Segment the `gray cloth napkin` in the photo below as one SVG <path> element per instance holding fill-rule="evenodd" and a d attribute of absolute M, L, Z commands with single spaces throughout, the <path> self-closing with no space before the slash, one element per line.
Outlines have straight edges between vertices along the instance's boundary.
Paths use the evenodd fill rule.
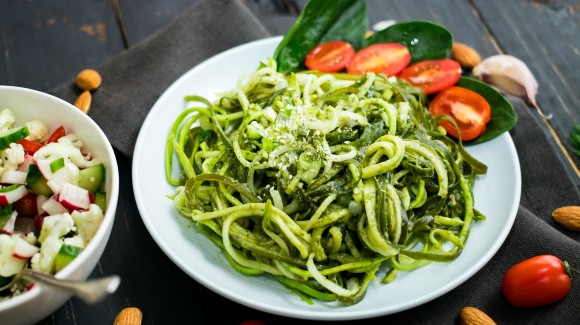
<path fill-rule="evenodd" d="M 500 324 L 580 324 L 580 273 L 573 280 L 572 289 L 567 298 L 552 306 L 524 309 L 512 308 L 502 295 L 500 285 L 503 274 L 512 265 L 539 254 L 555 254 L 580 270 L 580 234 L 562 228 L 551 219 L 551 212 L 558 207 L 568 205 L 580 205 L 580 196 L 573 176 L 567 174 L 563 164 L 555 153 L 553 145 L 544 131 L 536 114 L 519 99 L 511 98 L 519 118 L 518 124 L 511 133 L 519 156 L 522 174 L 522 193 L 520 206 L 515 223 L 506 241 L 490 262 L 465 283 L 439 298 L 410 310 L 365 321 L 370 324 L 454 324 L 462 307 L 473 306 L 482 309 Z M 165 89 L 186 71 L 212 55 L 246 42 L 269 36 L 266 30 L 240 1 L 205 0 L 193 7 L 163 30 L 98 68 L 104 79 L 103 87 L 94 93 L 93 104 L 89 115 L 98 123 L 118 151 L 130 159 L 141 124 L 149 110 Z M 209 324 L 232 324 L 241 319 L 258 318 L 269 324 L 294 324 L 297 320 L 253 310 L 216 295 L 207 294 L 205 320 Z M 72 81 L 53 90 L 53 94 L 70 102 L 79 94 Z"/>

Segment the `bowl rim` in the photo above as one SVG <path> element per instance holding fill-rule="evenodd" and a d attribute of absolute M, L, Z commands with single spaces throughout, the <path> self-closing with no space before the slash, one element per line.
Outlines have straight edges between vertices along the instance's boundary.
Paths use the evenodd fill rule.
<path fill-rule="evenodd" d="M 104 146 L 106 154 L 109 158 L 108 163 L 111 176 L 110 193 L 107 193 L 107 208 L 104 214 L 103 221 L 92 239 L 78 256 L 65 267 L 54 275 L 54 277 L 64 279 L 69 278 L 77 272 L 82 264 L 86 262 L 91 255 L 93 255 L 98 248 L 99 242 L 108 241 L 111 232 L 115 217 L 118 203 L 119 189 L 119 176 L 118 165 L 115 153 L 108 138 L 96 122 L 88 115 L 84 113 L 70 103 L 62 99 L 48 93 L 26 87 L 14 86 L 0 85 L 0 92 L 5 91 L 18 92 L 42 98 L 56 103 L 70 111 L 70 114 L 81 116 L 80 118 L 86 120 L 95 130 L 101 140 L 104 140 Z M 14 308 L 25 302 L 34 300 L 40 296 L 43 289 L 43 285 L 34 285 L 32 288 L 23 293 L 0 302 L 0 312 Z"/>

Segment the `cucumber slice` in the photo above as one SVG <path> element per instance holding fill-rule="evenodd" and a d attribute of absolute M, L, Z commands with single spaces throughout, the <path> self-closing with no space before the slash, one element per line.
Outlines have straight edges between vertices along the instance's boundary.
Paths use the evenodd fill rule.
<path fill-rule="evenodd" d="M 91 193 L 95 193 L 100 190 L 105 179 L 105 168 L 104 164 L 99 164 L 80 170 L 80 176 L 78 186 L 88 190 Z"/>
<path fill-rule="evenodd" d="M 106 205 L 106 193 L 101 191 L 96 191 L 95 194 L 93 203 L 99 206 L 101 210 L 104 214 L 105 211 Z"/>
<path fill-rule="evenodd" d="M 52 195 L 52 191 L 48 185 L 47 186 L 47 181 L 42 174 L 36 164 L 30 164 L 29 167 L 26 179 L 26 185 L 30 190 L 36 194 L 42 194 L 48 196 Z"/>
<path fill-rule="evenodd" d="M 29 135 L 29 131 L 27 127 L 17 127 L 19 128 L 15 128 L 9 129 L 0 133 L 0 150 L 2 150 L 9 147 L 11 143 L 14 143 L 19 141 Z"/>
<path fill-rule="evenodd" d="M 8 277 L 0 276 L 0 287 L 2 287 L 9 284 L 12 281 L 13 277 Z"/>
<path fill-rule="evenodd" d="M 51 172 L 54 173 L 65 166 L 64 158 L 61 157 L 51 162 L 50 165 Z"/>
<path fill-rule="evenodd" d="M 5 193 L 10 192 L 14 190 L 20 186 L 20 184 L 13 184 L 11 185 L 2 187 L 1 189 L 0 187 L 0 193 Z"/>
<path fill-rule="evenodd" d="M 80 247 L 63 244 L 55 257 L 55 271 L 57 272 L 61 270 L 73 260 L 84 250 Z"/>
<path fill-rule="evenodd" d="M 10 220 L 12 213 L 12 205 L 6 205 L 8 206 L 1 207 L 0 210 L 0 229 L 4 228 L 5 224 Z"/>

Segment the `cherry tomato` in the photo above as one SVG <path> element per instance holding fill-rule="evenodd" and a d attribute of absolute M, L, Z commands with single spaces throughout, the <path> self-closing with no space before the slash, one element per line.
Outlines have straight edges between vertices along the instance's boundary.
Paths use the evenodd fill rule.
<path fill-rule="evenodd" d="M 516 307 L 531 307 L 551 304 L 561 300 L 566 297 L 571 288 L 571 280 L 568 266 L 558 257 L 551 255 L 539 255 L 523 261 L 513 266 L 505 273 L 501 283 L 502 291 L 510 304 Z"/>
<path fill-rule="evenodd" d="M 487 125 L 491 117 L 491 109 L 489 104 L 482 96 L 475 92 L 461 87 L 454 86 L 441 91 L 433 100 L 430 105 L 430 111 L 433 116 L 445 114 L 450 116 L 455 120 L 460 131 L 462 140 L 468 141 L 476 138 L 484 133 Z M 456 138 L 460 137 L 454 125 L 448 120 L 443 119 L 438 122 L 449 134 Z"/>
<path fill-rule="evenodd" d="M 60 126 L 52 133 L 46 142 L 46 143 L 57 142 L 59 138 L 60 138 L 66 135 L 66 132 L 63 126 Z"/>
<path fill-rule="evenodd" d="M 321 72 L 338 72 L 344 69 L 351 61 L 355 54 L 354 48 L 347 41 L 332 41 L 330 42 L 322 43 L 311 50 L 305 59 L 305 64 L 308 69 L 313 70 L 317 70 Z"/>
<path fill-rule="evenodd" d="M 25 195 L 25 196 L 13 203 L 13 207 L 15 211 L 17 211 L 19 215 L 26 217 L 33 218 L 37 215 L 37 195 L 33 193 L 29 193 Z"/>
<path fill-rule="evenodd" d="M 393 76 L 399 74 L 409 63 L 411 59 L 410 52 L 404 45 L 397 43 L 380 43 L 378 44 L 371 45 L 357 52 L 347 68 L 347 72 L 353 74 L 364 74 L 369 72 L 382 73 L 388 76 Z"/>
<path fill-rule="evenodd" d="M 24 139 L 19 140 L 18 143 L 22 145 L 25 152 L 30 153 L 28 154 L 33 154 L 43 146 L 43 145 L 37 142 L 29 140 L 24 138 Z"/>
<path fill-rule="evenodd" d="M 416 63 L 404 69 L 400 76 L 400 78 L 404 79 L 414 86 L 423 90 L 427 94 L 434 94 L 444 89 L 451 87 L 457 83 L 461 75 L 462 70 L 459 63 L 450 59 L 440 59 L 436 60 L 427 60 Z"/>

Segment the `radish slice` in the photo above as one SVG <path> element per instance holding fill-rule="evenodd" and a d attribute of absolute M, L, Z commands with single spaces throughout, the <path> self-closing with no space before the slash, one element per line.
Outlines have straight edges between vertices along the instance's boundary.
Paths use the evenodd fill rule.
<path fill-rule="evenodd" d="M 25 259 L 29 259 L 30 258 L 40 250 L 39 248 L 29 243 L 24 239 L 17 235 L 12 237 L 15 240 L 15 244 L 14 249 L 12 255 L 17 258 Z"/>
<path fill-rule="evenodd" d="M 28 172 L 28 169 L 31 164 L 34 164 L 34 160 L 33 156 L 29 154 L 25 154 L 24 158 L 24 162 L 19 165 L 17 169 L 18 171 L 27 172 Z"/>
<path fill-rule="evenodd" d="M 65 162 L 63 167 L 51 174 L 50 178 L 48 178 L 47 184 L 51 189 L 55 193 L 59 193 L 64 183 L 77 183 L 80 172 L 78 167 L 69 161 Z"/>
<path fill-rule="evenodd" d="M 47 213 L 50 215 L 62 214 L 63 213 L 68 213 L 68 209 L 58 202 L 56 198 L 54 196 L 45 201 L 42 205 L 42 209 Z"/>
<path fill-rule="evenodd" d="M 15 171 L 10 170 L 9 171 L 5 171 L 0 178 L 0 183 L 7 184 L 25 184 L 26 180 L 27 173 L 22 171 L 14 170 Z"/>
<path fill-rule="evenodd" d="M 58 198 L 58 200 L 62 205 L 70 210 L 88 210 L 90 206 L 89 192 L 85 189 L 75 185 L 68 183 L 63 183 Z"/>
<path fill-rule="evenodd" d="M 21 185 L 9 191 L 5 192 L 0 192 L 0 205 L 5 206 L 13 203 L 25 196 L 28 192 L 28 191 L 24 185 Z"/>
<path fill-rule="evenodd" d="M 13 211 L 10 217 L 3 227 L 0 231 L 1 232 L 6 234 L 11 235 L 14 233 L 14 228 L 16 221 L 16 220 L 18 213 L 15 211 Z"/>
<path fill-rule="evenodd" d="M 44 178 L 49 179 L 52 177 L 53 173 L 50 166 L 52 160 L 46 159 L 39 159 L 41 160 L 36 160 L 36 164 L 41 173 L 44 177 Z"/>
<path fill-rule="evenodd" d="M 39 215 L 41 215 L 46 212 L 43 208 L 43 205 L 48 199 L 47 195 L 39 194 L 36 199 L 37 213 Z"/>

